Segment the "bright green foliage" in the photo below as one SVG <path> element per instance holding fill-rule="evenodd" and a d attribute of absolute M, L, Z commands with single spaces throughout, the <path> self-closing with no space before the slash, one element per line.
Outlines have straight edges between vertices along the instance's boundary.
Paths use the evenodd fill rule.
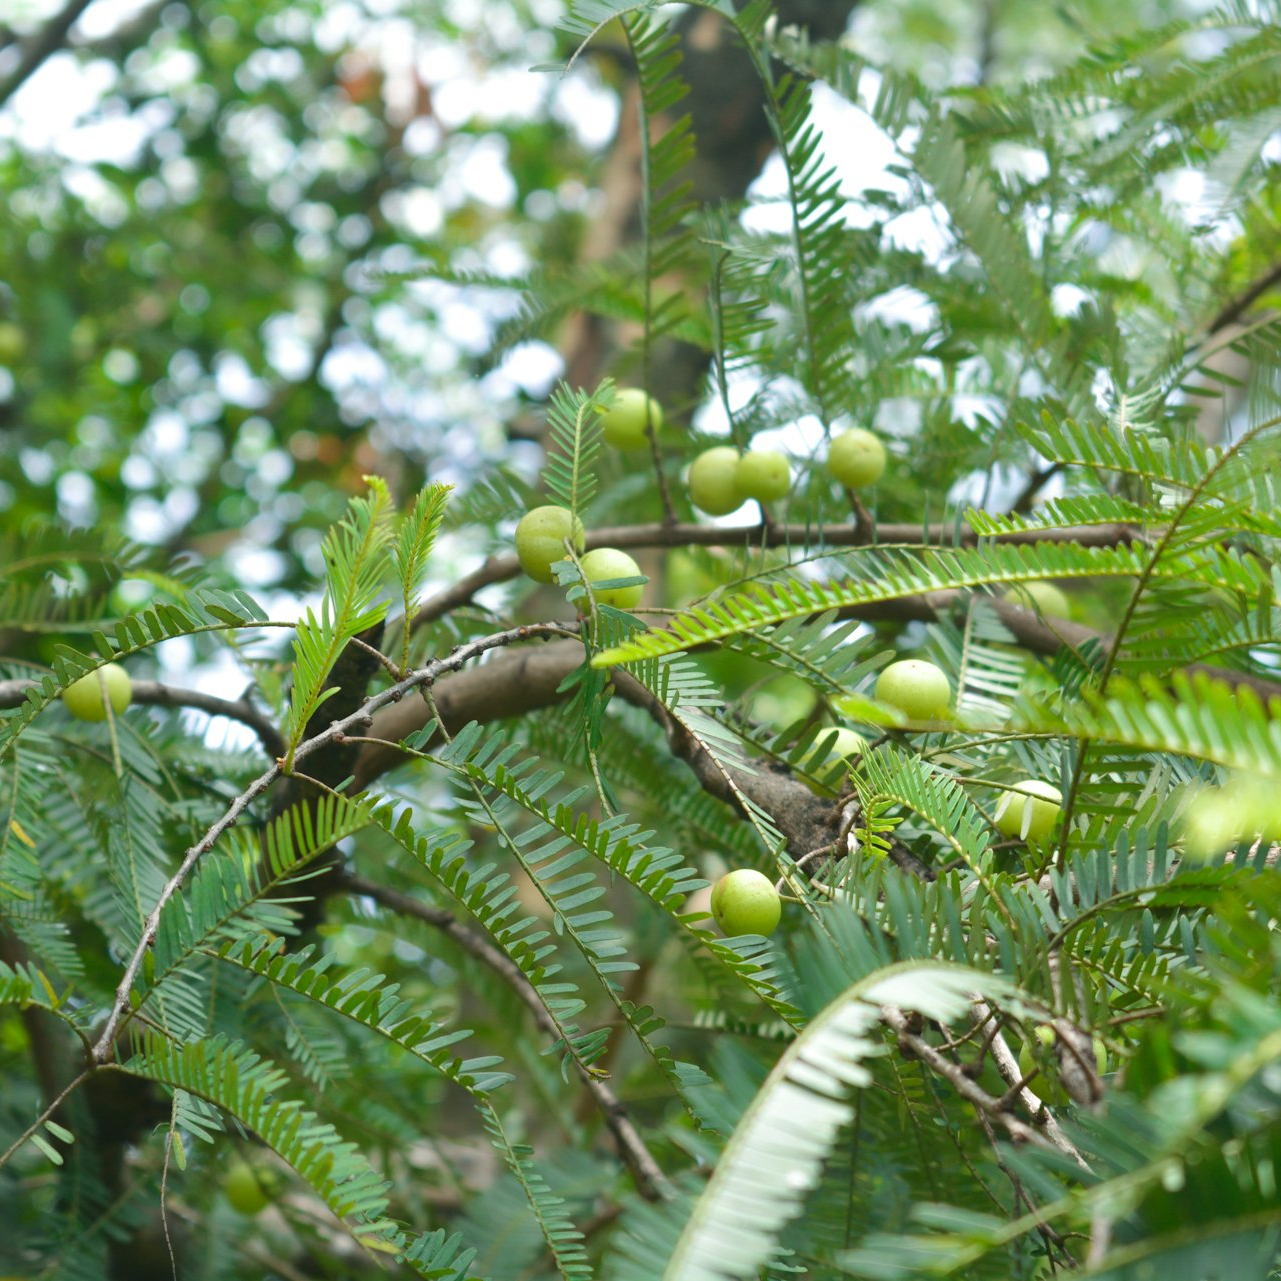
<path fill-rule="evenodd" d="M 375 478 L 370 481 L 370 496 L 353 500 L 346 517 L 326 537 L 324 549 L 327 571 L 326 590 L 319 617 L 310 609 L 295 631 L 292 694 L 288 725 L 291 755 L 318 706 L 338 690 L 324 683 L 347 642 L 371 627 L 385 616 L 386 603 L 379 598 L 387 568 L 386 550 L 391 538 L 387 520 L 390 497 L 385 483 Z"/>

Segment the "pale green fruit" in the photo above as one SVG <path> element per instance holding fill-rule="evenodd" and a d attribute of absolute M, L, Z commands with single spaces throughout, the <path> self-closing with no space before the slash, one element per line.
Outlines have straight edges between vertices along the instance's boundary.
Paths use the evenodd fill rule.
<path fill-rule="evenodd" d="M 829 472 L 842 486 L 853 489 L 868 486 L 880 479 L 886 469 L 887 457 L 885 448 L 878 436 L 864 429 L 854 428 L 838 435 L 832 440 L 826 465 Z"/>
<path fill-rule="evenodd" d="M 1034 611 L 1045 617 L 1055 617 L 1067 619 L 1071 617 L 1071 606 L 1066 594 L 1053 584 L 1042 581 L 1032 581 L 1011 588 L 1005 593 L 1006 599 L 1017 605 Z"/>
<path fill-rule="evenodd" d="M 704 451 L 692 462 L 688 476 L 688 488 L 693 505 L 709 515 L 718 516 L 729 514 L 742 505 L 744 498 L 737 481 L 739 455 L 733 447 L 719 446 Z"/>
<path fill-rule="evenodd" d="M 830 781 L 836 762 L 847 763 L 867 750 L 867 740 L 860 734 L 846 726 L 832 730 L 825 730 L 821 732 L 807 755 L 798 763 L 806 772 Z M 811 784 L 811 790 L 818 790 Z"/>
<path fill-rule="evenodd" d="M 641 571 L 636 561 L 626 553 L 614 548 L 599 548 L 586 553 L 581 559 L 580 564 L 586 581 L 592 585 L 592 593 L 597 603 L 610 605 L 622 609 L 628 609 L 639 603 L 643 594 L 643 584 L 624 587 L 602 588 L 595 586 L 599 582 L 641 576 Z"/>
<path fill-rule="evenodd" d="M 270 1198 L 268 1192 L 254 1168 L 248 1162 L 238 1161 L 230 1166 L 223 1180 L 223 1191 L 234 1210 L 245 1216 L 254 1216 L 268 1205 Z"/>
<path fill-rule="evenodd" d="M 605 441 L 616 448 L 628 451 L 648 449 L 647 422 L 651 422 L 655 436 L 663 425 L 664 417 L 661 405 L 639 388 L 622 388 L 617 391 L 612 407 L 601 416 L 601 424 Z"/>
<path fill-rule="evenodd" d="M 1048 838 L 1057 823 L 1061 810 L 1062 793 L 1057 787 L 1040 780 L 1026 780 L 1015 785 L 1013 790 L 1003 793 L 995 814 L 995 825 L 1003 835 L 1039 844 Z"/>
<path fill-rule="evenodd" d="M 945 673 L 933 663 L 924 660 L 907 659 L 893 662 L 881 672 L 875 685 L 875 697 L 882 702 L 899 709 L 911 720 L 932 720 L 943 716 L 949 709 L 951 697 L 951 686 Z"/>
<path fill-rule="evenodd" d="M 786 496 L 791 486 L 789 461 L 786 455 L 778 451 L 762 450 L 753 450 L 746 453 L 739 459 L 735 478 L 739 492 L 747 498 L 753 498 L 763 503 L 776 501 Z"/>
<path fill-rule="evenodd" d="M 1244 841 L 1251 844 L 1258 838 L 1271 845 L 1281 841 L 1281 806 L 1276 799 L 1276 789 L 1265 778 L 1237 774 L 1220 787 L 1201 787 L 1195 790 L 1180 819 L 1180 832 L 1185 852 L 1189 857 L 1206 858 L 1222 853 Z"/>
<path fill-rule="evenodd" d="M 1058 1080 L 1048 1074 L 1047 1070 L 1053 1063 L 1052 1047 L 1056 1039 L 1056 1034 L 1053 1028 L 1047 1025 L 1039 1025 L 1035 1030 L 1035 1036 L 1041 1047 L 1040 1056 L 1034 1050 L 1031 1037 L 1024 1041 L 1018 1057 L 1018 1065 L 1021 1076 L 1027 1078 L 1038 1065 L 1038 1056 L 1044 1065 L 1040 1074 L 1031 1084 L 1029 1088 L 1047 1102 L 1058 1105 L 1068 1102 L 1068 1095 Z M 1097 1073 L 1101 1076 L 1107 1072 L 1108 1060 L 1106 1044 L 1101 1037 L 1095 1036 L 1092 1041 Z"/>
<path fill-rule="evenodd" d="M 111 663 L 77 680 L 62 691 L 61 697 L 69 712 L 78 719 L 89 721 L 103 721 L 107 715 L 106 703 L 109 701 L 112 710 L 117 714 L 121 713 L 130 705 L 132 698 L 131 681 L 125 669 L 117 664 Z"/>
<path fill-rule="evenodd" d="M 769 935 L 776 929 L 781 917 L 781 899 L 772 882 L 761 873 L 751 869 L 739 869 L 722 876 L 711 892 L 711 911 L 718 926 L 727 937 L 749 934 Z"/>
<path fill-rule="evenodd" d="M 515 532 L 515 548 L 522 568 L 529 577 L 541 583 L 553 583 L 552 564 L 566 558 L 565 539 L 572 536 L 575 551 L 581 551 L 585 543 L 583 526 L 567 509 L 556 505 L 545 505 L 533 509 L 520 519 Z"/>
<path fill-rule="evenodd" d="M 26 334 L 20 326 L 12 322 L 0 322 L 0 365 L 12 365 L 22 358 L 25 353 L 27 345 Z"/>

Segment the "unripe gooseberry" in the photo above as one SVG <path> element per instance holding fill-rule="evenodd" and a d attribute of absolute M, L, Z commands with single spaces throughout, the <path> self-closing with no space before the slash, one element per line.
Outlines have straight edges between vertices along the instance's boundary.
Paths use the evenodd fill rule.
<path fill-rule="evenodd" d="M 781 917 L 781 899 L 773 883 L 761 873 L 752 869 L 737 869 L 721 877 L 711 891 L 711 909 L 713 917 L 723 934 L 729 937 L 747 934 L 768 935 L 775 930 Z"/>
<path fill-rule="evenodd" d="M 1061 1104 L 1068 1102 L 1068 1095 L 1059 1080 L 1042 1071 L 1030 1088 L 1048 1103 Z M 1033 1038 L 1029 1037 L 1023 1043 L 1018 1058 L 1018 1067 L 1022 1078 L 1028 1078 L 1039 1065 L 1037 1061 L 1038 1054 L 1033 1044 Z M 1108 1064 L 1107 1047 L 1102 1038 L 1096 1035 L 1092 1040 L 1096 1071 L 1100 1077 L 1107 1073 Z M 1041 1055 L 1049 1054 L 1056 1038 L 1056 1033 L 1050 1025 L 1038 1025 L 1035 1030 L 1035 1040 L 1039 1042 Z"/>
<path fill-rule="evenodd" d="M 132 699 L 131 681 L 125 669 L 112 662 L 80 678 L 62 691 L 61 697 L 69 712 L 78 719 L 89 721 L 101 721 L 106 719 L 108 701 L 113 712 L 120 715 L 130 704 Z"/>
<path fill-rule="evenodd" d="M 785 453 L 769 450 L 750 450 L 738 460 L 735 480 L 739 491 L 744 497 L 755 499 L 762 503 L 776 501 L 785 497 L 791 488 L 791 478 L 789 461 Z"/>
<path fill-rule="evenodd" d="M 580 562 L 584 578 L 592 587 L 592 593 L 597 603 L 610 605 L 620 609 L 628 609 L 639 603 L 643 593 L 643 584 L 619 587 L 598 587 L 596 583 L 643 576 L 637 563 L 629 554 L 614 548 L 597 548 L 585 554 Z"/>
<path fill-rule="evenodd" d="M 879 701 L 899 709 L 911 720 L 935 720 L 948 712 L 951 698 L 951 688 L 947 677 L 941 669 L 931 662 L 915 659 L 906 659 L 891 663 L 880 674 L 875 685 L 875 696 Z"/>
<path fill-rule="evenodd" d="M 810 750 L 798 763 L 803 770 L 824 779 L 831 775 L 838 761 L 846 767 L 851 759 L 862 755 L 867 749 L 868 744 L 865 738 L 855 730 L 845 727 L 821 731 Z M 812 783 L 811 790 L 817 790 Z"/>
<path fill-rule="evenodd" d="M 646 449 L 650 443 L 646 425 L 651 423 L 655 436 L 663 426 L 664 417 L 661 405 L 639 388 L 621 388 L 616 393 L 612 406 L 601 415 L 601 424 L 605 441 L 616 448 L 628 451 Z"/>
<path fill-rule="evenodd" d="M 1022 839 L 1030 843 L 1041 843 L 1052 833 L 1061 812 L 1062 793 L 1057 787 L 1040 780 L 1024 780 L 1003 794 L 994 817 L 996 827 L 1004 836 Z"/>
<path fill-rule="evenodd" d="M 515 548 L 522 568 L 529 577 L 540 583 L 553 583 L 552 564 L 566 558 L 565 540 L 572 535 L 573 547 L 580 552 L 585 544 L 583 525 L 567 509 L 556 505 L 544 505 L 531 510 L 518 522 L 515 533 Z"/>
<path fill-rule="evenodd" d="M 1005 594 L 1006 599 L 1023 608 L 1030 609 L 1046 617 L 1055 617 L 1067 619 L 1071 617 L 1071 605 L 1065 593 L 1053 584 L 1038 579 L 1010 588 Z"/>
<path fill-rule="evenodd" d="M 254 1216 L 268 1205 L 270 1197 L 259 1173 L 252 1165 L 244 1161 L 236 1161 L 227 1170 L 222 1183 L 223 1191 L 233 1209 L 244 1216 Z"/>
<path fill-rule="evenodd" d="M 739 456 L 734 448 L 727 446 L 716 446 L 703 452 L 692 462 L 688 476 L 688 488 L 693 505 L 707 514 L 715 516 L 727 515 L 743 504 L 744 496 L 739 488 L 737 479 Z"/>
<path fill-rule="evenodd" d="M 834 437 L 830 446 L 826 465 L 829 472 L 842 486 L 852 489 L 868 486 L 878 481 L 886 469 L 887 457 L 885 447 L 876 434 L 861 428 L 853 428 Z"/>

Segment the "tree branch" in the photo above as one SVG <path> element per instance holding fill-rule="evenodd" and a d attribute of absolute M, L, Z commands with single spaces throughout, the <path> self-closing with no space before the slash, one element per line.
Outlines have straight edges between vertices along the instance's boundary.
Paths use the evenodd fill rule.
<path fill-rule="evenodd" d="M 983 1090 L 966 1072 L 962 1065 L 953 1061 L 911 1029 L 910 1023 L 903 1011 L 895 1007 L 883 1007 L 883 1021 L 897 1034 L 900 1044 L 937 1074 L 947 1080 L 958 1094 L 996 1122 L 1017 1142 L 1029 1142 L 1039 1146 L 1058 1150 L 1083 1166 L 1084 1162 L 1076 1148 L 1063 1134 L 1057 1123 L 1047 1110 L 1041 1109 L 1037 1125 L 1031 1125 L 1012 1115 L 999 1099 Z"/>
<path fill-rule="evenodd" d="M 1083 546 L 1110 547 L 1137 541 L 1142 535 L 1135 527 L 1117 524 L 1095 525 L 1014 532 L 983 539 L 971 528 L 948 522 L 936 522 L 925 526 L 910 524 L 880 524 L 870 531 L 857 521 L 848 525 L 828 526 L 821 531 L 821 548 L 866 546 L 873 542 L 900 545 L 973 546 L 985 541 L 1031 545 L 1042 543 L 1076 543 Z M 585 548 L 612 547 L 623 549 L 696 545 L 731 548 L 793 547 L 810 545 L 816 531 L 810 526 L 761 524 L 729 527 L 694 524 L 653 524 L 598 528 L 587 532 Z M 424 625 L 467 603 L 483 588 L 516 578 L 522 571 L 516 555 L 491 556 L 482 565 L 423 603 L 416 617 L 415 626 Z"/>
<path fill-rule="evenodd" d="M 70 0 L 64 9 L 49 22 L 25 44 L 17 67 L 6 79 L 0 82 L 0 107 L 9 100 L 46 60 L 66 44 L 70 31 L 92 0 Z"/>
<path fill-rule="evenodd" d="M 92 1050 L 92 1061 L 98 1065 L 112 1061 L 116 1038 L 122 1022 L 131 1012 L 130 994 L 145 956 L 155 940 L 162 911 L 186 881 L 198 861 L 216 842 L 283 773 L 279 760 L 256 779 L 228 807 L 197 844 L 187 850 L 177 871 L 165 883 L 144 923 L 143 931 L 117 986 L 113 1007 Z M 522 640 L 577 631 L 558 623 L 544 623 L 510 629 L 458 646 L 449 656 L 433 661 L 369 699 L 349 715 L 331 723 L 328 728 L 299 744 L 293 756 L 296 763 L 369 725 L 376 711 L 396 703 L 416 688 L 434 683 L 440 676 L 456 670 L 487 651 Z"/>
<path fill-rule="evenodd" d="M 481 934 L 459 921 L 451 912 L 423 902 L 411 896 L 352 873 L 340 872 L 336 879 L 337 888 L 368 897 L 392 911 L 420 920 L 443 932 L 463 950 L 495 971 L 513 990 L 530 1011 L 539 1028 L 555 1041 L 563 1035 L 536 990 L 513 960 Z M 627 1110 L 603 1078 L 575 1059 L 571 1059 L 579 1076 L 599 1110 L 635 1180 L 639 1191 L 649 1201 L 664 1199 L 671 1194 L 670 1183 L 627 1114 Z"/>
<path fill-rule="evenodd" d="M 769 812 L 793 850 L 803 853 L 835 840 L 840 820 L 839 808 L 817 796 L 792 775 L 763 769 L 751 774 L 726 769 L 712 758 L 649 691 L 625 671 L 616 670 L 612 676 L 617 696 L 647 712 L 664 732 L 673 755 L 687 764 L 703 789 L 746 818 L 745 798 Z M 585 653 L 579 640 L 564 640 L 505 656 L 438 682 L 433 688 L 434 707 L 447 732 L 452 734 L 470 721 L 486 722 L 526 713 L 559 703 L 569 696 L 560 688 L 565 678 L 583 664 Z M 361 789 L 406 758 L 394 744 L 429 722 L 432 713 L 421 701 L 408 700 L 381 712 L 373 721 L 368 741 L 362 745 L 354 769 L 354 787 Z"/>
<path fill-rule="evenodd" d="M 1235 323 L 1249 307 L 1271 288 L 1281 282 L 1281 261 L 1278 261 L 1262 276 L 1223 306 L 1211 321 L 1206 331 L 1210 335 L 1217 333 Z"/>
<path fill-rule="evenodd" d="M 212 716 L 226 717 L 246 725 L 256 733 L 268 755 L 274 757 L 283 753 L 284 741 L 279 730 L 271 720 L 248 701 L 248 689 L 238 700 L 232 701 L 198 691 L 175 687 L 152 681 L 132 680 L 132 701 L 137 704 L 170 707 L 187 707 L 203 711 Z M 0 681 L 0 709 L 20 706 L 36 682 L 27 680 Z"/>

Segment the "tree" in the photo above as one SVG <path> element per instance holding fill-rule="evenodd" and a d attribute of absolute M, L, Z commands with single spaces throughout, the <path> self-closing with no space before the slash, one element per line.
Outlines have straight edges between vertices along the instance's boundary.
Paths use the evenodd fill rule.
<path fill-rule="evenodd" d="M 1274 5 L 1236 3 L 1143 28 L 1092 4 L 1088 41 L 1066 28 L 1036 37 L 1027 7 L 868 6 L 829 4 L 660 6 L 574 0 L 553 37 L 539 6 L 488 7 L 485 30 L 439 24 L 504 67 L 539 49 L 620 110 L 592 222 L 570 180 L 598 145 L 555 113 L 450 128 L 420 72 L 389 85 L 353 36 L 291 7 L 223 3 L 197 12 L 166 5 L 105 34 L 75 27 L 82 3 L 20 35 L 0 95 L 13 101 L 61 42 L 117 68 L 105 111 L 148 124 L 135 155 L 77 168 L 20 141 L 9 147 L 4 359 L 0 873 L 0 1199 L 3 1267 L 36 1277 L 771 1277 L 1275 1277 L 1281 1144 L 1279 590 L 1276 87 L 1281 48 Z M 791 490 L 711 521 L 692 509 L 683 476 L 697 454 L 724 446 L 785 451 Z M 720 937 L 706 912 L 708 884 L 737 867 L 765 873 L 785 898 L 776 932 Z M 511 546 L 516 518 L 542 504 L 565 508 L 563 556 L 533 585 Z M 666 418 L 640 451 L 607 446 L 600 425 L 623 385 L 647 388 Z M 873 430 L 888 452 L 879 482 L 847 491 L 823 467 L 833 434 Z M 503 139 L 513 195 L 452 197 L 455 163 Z M 130 673 L 99 721 L 73 718 L 58 695 L 113 662 Z M 464 298 L 493 323 L 481 342 L 432 358 L 439 315 Z M 848 187 L 842 150 L 851 136 L 895 149 L 881 186 Z M 554 344 L 565 375 L 543 403 L 516 359 Z M 636 555 L 642 574 L 592 583 L 583 557 L 604 547 Z M 1243 392 L 1221 413 L 1216 359 L 1239 356 Z M 215 695 L 176 677 L 193 663 L 232 674 Z M 747 193 L 768 151 L 785 199 Z M 603 594 L 641 579 L 642 605 L 618 609 Z M 937 59 L 899 40 L 932 20 Z M 478 403 L 506 436 L 450 416 Z M 903 673 L 936 681 L 914 703 Z"/>

